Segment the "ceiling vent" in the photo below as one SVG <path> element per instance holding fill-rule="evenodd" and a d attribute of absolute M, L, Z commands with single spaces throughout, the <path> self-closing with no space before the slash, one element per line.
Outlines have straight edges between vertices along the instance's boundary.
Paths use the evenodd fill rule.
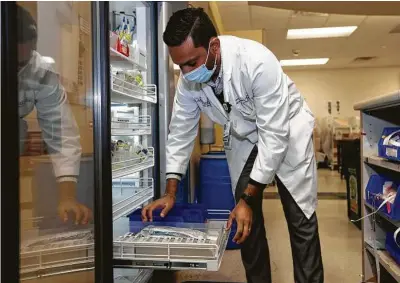
<path fill-rule="evenodd" d="M 400 24 L 398 25 L 392 29 L 389 33 L 392 34 L 400 34 Z"/>
<path fill-rule="evenodd" d="M 366 56 L 364 57 L 358 57 L 353 60 L 354 63 L 360 63 L 372 61 L 378 58 L 375 56 Z"/>

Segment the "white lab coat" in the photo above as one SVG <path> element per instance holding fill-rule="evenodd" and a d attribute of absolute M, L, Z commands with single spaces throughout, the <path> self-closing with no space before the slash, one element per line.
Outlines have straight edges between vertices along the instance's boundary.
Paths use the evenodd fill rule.
<path fill-rule="evenodd" d="M 199 125 L 200 111 L 204 112 L 216 123 L 223 125 L 231 123 L 232 150 L 225 149 L 232 181 L 232 187 L 234 191 L 240 175 L 249 155 L 255 144 L 258 144 L 258 154 L 250 176 L 255 181 L 266 184 L 271 182 L 276 174 L 287 188 L 299 206 L 309 219 L 314 212 L 317 204 L 317 177 L 312 138 L 314 123 L 314 117 L 295 85 L 283 71 L 276 57 L 265 46 L 253 41 L 230 36 L 220 36 L 223 73 L 223 84 L 225 100 L 232 105 L 230 114 L 226 113 L 211 88 L 206 84 L 199 84 L 186 81 L 182 76 L 178 82 L 166 151 L 167 157 L 166 172 L 185 173 L 191 154 Z"/>
<path fill-rule="evenodd" d="M 36 106 L 37 114 L 37 118 L 42 132 L 42 136 L 48 148 L 52 160 L 54 172 L 56 178 L 65 177 L 75 177 L 79 175 L 81 152 L 80 137 L 76 122 L 69 107 L 66 93 L 59 81 L 59 77 L 52 69 L 50 65 L 43 60 L 40 54 L 34 51 L 32 57 L 29 62 L 24 68 L 20 70 L 18 75 L 20 130 L 20 150 L 23 151 L 28 129 L 27 123 L 24 119 Z"/>

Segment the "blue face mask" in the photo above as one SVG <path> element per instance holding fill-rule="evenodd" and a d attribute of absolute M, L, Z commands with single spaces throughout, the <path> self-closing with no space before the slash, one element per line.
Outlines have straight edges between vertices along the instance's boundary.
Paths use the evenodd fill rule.
<path fill-rule="evenodd" d="M 210 47 L 209 45 L 207 56 L 204 64 L 203 64 L 197 68 L 188 73 L 184 74 L 183 75 L 185 79 L 192 82 L 201 83 L 205 83 L 209 81 L 214 73 L 217 67 L 217 57 L 216 55 L 213 69 L 209 70 L 206 66 L 209 54 Z"/>

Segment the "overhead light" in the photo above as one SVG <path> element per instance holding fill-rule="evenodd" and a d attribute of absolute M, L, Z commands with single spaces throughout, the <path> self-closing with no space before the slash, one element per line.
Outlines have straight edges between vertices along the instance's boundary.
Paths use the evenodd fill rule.
<path fill-rule="evenodd" d="M 311 59 L 295 59 L 281 60 L 280 62 L 282 67 L 283 66 L 298 66 L 317 65 L 322 65 L 326 64 L 329 60 L 329 58 L 315 58 Z"/>
<path fill-rule="evenodd" d="M 328 27 L 318 28 L 296 29 L 289 29 L 287 33 L 287 39 L 297 39 L 318 38 L 326 38 L 343 37 L 347 37 L 351 35 L 357 28 L 357 26 L 346 26 L 344 27 Z"/>
<path fill-rule="evenodd" d="M 179 70 L 180 72 L 180 68 L 179 65 L 175 64 L 174 65 L 174 70 Z"/>

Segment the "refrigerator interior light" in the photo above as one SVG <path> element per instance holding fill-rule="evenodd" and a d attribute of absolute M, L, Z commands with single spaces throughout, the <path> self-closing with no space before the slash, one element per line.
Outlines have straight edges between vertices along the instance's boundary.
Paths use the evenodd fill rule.
<path fill-rule="evenodd" d="M 298 59 L 280 60 L 281 67 L 282 66 L 298 66 L 317 65 L 322 65 L 326 64 L 329 60 L 329 58 L 313 58 L 311 59 Z"/>
<path fill-rule="evenodd" d="M 351 35 L 357 28 L 357 26 L 344 26 L 342 27 L 328 27 L 316 28 L 294 29 L 289 29 L 287 33 L 287 38 L 288 40 L 293 39 L 299 39 L 322 38 L 346 37 L 347 37 Z"/>

